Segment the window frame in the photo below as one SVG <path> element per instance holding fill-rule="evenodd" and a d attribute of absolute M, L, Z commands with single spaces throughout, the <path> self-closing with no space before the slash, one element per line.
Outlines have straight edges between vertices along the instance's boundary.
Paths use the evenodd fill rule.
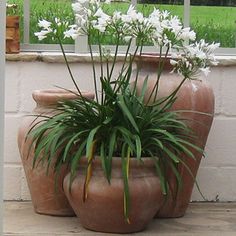
<path fill-rule="evenodd" d="M 23 43 L 21 43 L 21 51 L 26 52 L 30 52 L 34 51 L 39 52 L 45 51 L 50 52 L 56 52 L 60 51 L 60 47 L 58 45 L 54 44 L 30 44 L 30 39 L 29 35 L 30 29 L 30 0 L 24 0 L 24 5 L 23 9 L 24 13 L 24 32 Z M 87 40 L 87 36 L 79 36 L 75 41 L 75 45 L 64 45 L 64 48 L 66 52 L 75 53 L 87 53 L 89 52 Z M 190 13 L 191 0 L 184 0 L 184 6 L 183 4 L 184 10 L 184 27 L 189 27 L 190 25 L 190 19 L 191 11 Z M 234 48 L 220 48 L 216 50 L 216 55 L 236 55 L 236 47 Z M 145 46 L 143 52 L 148 53 L 154 52 L 156 51 L 156 47 L 152 46 Z M 121 53 L 125 52 L 125 48 L 121 46 L 119 52 L 120 53 Z M 131 4 L 135 5 L 137 4 L 137 0 L 131 0 Z M 114 46 L 107 46 L 106 44 L 106 47 L 112 50 L 114 49 Z M 96 50 L 96 45 L 94 45 L 92 49 Z"/>

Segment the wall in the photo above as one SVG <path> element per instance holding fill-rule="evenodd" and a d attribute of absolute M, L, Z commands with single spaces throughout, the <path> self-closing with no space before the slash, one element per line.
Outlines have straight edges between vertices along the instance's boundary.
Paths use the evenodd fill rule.
<path fill-rule="evenodd" d="M 30 198 L 26 182 L 17 147 L 17 131 L 23 116 L 28 114 L 34 107 L 34 103 L 31 97 L 32 91 L 36 89 L 44 89 L 51 88 L 55 85 L 68 88 L 72 88 L 73 86 L 69 79 L 65 65 L 61 63 L 62 57 L 56 54 L 48 54 L 26 53 L 19 55 L 8 55 L 6 67 L 6 91 L 5 132 L 4 175 L 4 200 L 29 200 Z M 206 198 L 211 201 L 236 201 L 236 151 L 235 147 L 236 139 L 236 92 L 235 94 L 236 80 L 235 76 L 236 68 L 236 58 L 224 57 L 220 58 L 220 65 L 214 68 L 208 78 L 214 89 L 216 100 L 216 114 L 207 144 L 206 151 L 207 156 L 202 161 L 198 176 L 197 178 L 202 191 Z M 86 62 L 88 60 L 88 56 L 79 57 L 71 56 L 70 61 L 73 61 L 72 69 L 82 90 L 93 90 L 92 81 L 91 77 L 92 73 L 90 63 Z M 199 201 L 203 200 L 195 188 L 193 192 L 192 200 Z"/>

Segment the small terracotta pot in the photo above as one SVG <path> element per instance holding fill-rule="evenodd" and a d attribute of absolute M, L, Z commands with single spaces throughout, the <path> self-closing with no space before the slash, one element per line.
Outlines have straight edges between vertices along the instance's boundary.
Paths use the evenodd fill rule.
<path fill-rule="evenodd" d="M 125 221 L 124 212 L 124 189 L 121 168 L 121 158 L 113 158 L 112 167 L 112 174 L 111 183 L 109 184 L 104 174 L 101 166 L 101 162 L 97 156 L 93 163 L 93 170 L 91 179 L 88 186 L 88 198 L 83 202 L 83 192 L 87 162 L 83 161 L 79 166 L 78 173 L 72 184 L 70 193 L 69 188 L 70 174 L 67 175 L 64 181 L 64 191 L 69 201 L 77 216 L 79 216 L 81 224 L 86 228 L 94 231 L 114 233 L 129 233 L 143 230 L 152 219 L 162 204 L 163 200 L 159 179 L 156 174 L 153 160 L 144 158 L 142 163 L 138 162 L 137 159 L 130 159 L 130 166 L 129 181 L 130 201 L 131 205 L 129 214 L 130 224 Z"/>
<path fill-rule="evenodd" d="M 33 92 L 33 97 L 37 105 L 32 114 L 33 116 L 28 116 L 24 118 L 20 126 L 18 134 L 18 145 L 23 165 L 25 172 L 28 185 L 30 192 L 33 205 L 36 212 L 41 214 L 63 216 L 70 216 L 75 215 L 67 200 L 62 188 L 64 176 L 68 173 L 68 169 L 64 166 L 58 178 L 58 187 L 59 188 L 55 189 L 55 174 L 53 169 L 51 166 L 49 169 L 48 175 L 46 175 L 46 165 L 39 164 L 36 168 L 32 169 L 33 161 L 34 151 L 32 147 L 28 157 L 28 152 L 31 142 L 30 138 L 25 139 L 30 128 L 34 126 L 35 122 L 38 122 L 41 118 L 36 119 L 35 115 L 43 114 L 49 116 L 51 116 L 56 113 L 53 109 L 56 107 L 58 102 L 64 100 L 70 100 L 78 98 L 78 96 L 72 93 L 68 92 L 64 90 L 54 89 L 50 90 L 38 90 Z M 84 92 L 82 96 L 93 99 L 94 95 L 92 93 Z"/>
<path fill-rule="evenodd" d="M 204 150 L 213 119 L 214 113 L 214 96 L 213 91 L 209 83 L 205 77 L 202 77 L 197 80 L 186 80 L 180 89 L 177 94 L 177 99 L 170 110 L 181 111 L 180 116 L 192 130 L 196 138 L 191 142 Z M 176 194 L 170 194 L 161 208 L 155 217 L 179 217 L 184 215 L 189 204 L 195 180 L 202 156 L 202 154 L 194 149 L 191 149 L 194 155 L 196 160 L 190 158 L 183 154 L 182 158 L 185 162 L 191 171 L 193 176 L 191 176 L 186 168 L 180 163 L 178 167 L 180 174 L 182 178 L 183 186 Z M 147 90 L 145 94 L 145 99 L 147 102 L 157 79 L 157 72 L 159 60 L 157 56 L 153 55 L 146 55 L 141 57 L 137 57 L 137 65 L 139 70 L 138 91 L 141 92 L 144 80 L 148 75 Z M 161 77 L 159 85 L 159 91 L 157 95 L 157 99 L 165 97 L 171 94 L 176 89 L 183 79 L 183 78 L 175 73 L 170 73 L 172 67 L 168 59 L 165 63 L 164 70 Z M 177 191 L 177 181 L 172 170 L 168 170 L 168 178 L 170 186 L 174 193 Z M 153 102 L 153 98 L 149 100 Z"/>

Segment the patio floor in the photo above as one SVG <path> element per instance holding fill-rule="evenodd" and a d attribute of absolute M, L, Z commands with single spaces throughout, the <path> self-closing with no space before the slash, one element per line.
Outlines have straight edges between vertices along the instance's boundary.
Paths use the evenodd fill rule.
<path fill-rule="evenodd" d="M 132 234 L 133 236 L 145 235 L 182 236 L 236 236 L 236 203 L 191 203 L 186 215 L 182 218 L 170 219 L 156 219 L 152 221 L 144 232 Z M 82 228 L 79 222 L 79 219 L 75 217 L 54 217 L 35 214 L 32 207 L 31 202 L 5 202 L 4 207 L 4 236 L 69 236 L 96 235 L 100 236 L 105 235 L 113 235 L 111 234 L 104 234 L 86 230 Z"/>

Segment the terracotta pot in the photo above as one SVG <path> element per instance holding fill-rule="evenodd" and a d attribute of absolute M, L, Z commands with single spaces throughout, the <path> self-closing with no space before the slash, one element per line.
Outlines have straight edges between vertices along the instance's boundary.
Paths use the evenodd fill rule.
<path fill-rule="evenodd" d="M 153 160 L 145 157 L 143 164 L 138 162 L 137 159 L 130 159 L 130 166 L 129 181 L 130 201 L 131 205 L 129 214 L 130 224 L 125 221 L 124 214 L 124 189 L 121 168 L 121 158 L 114 158 L 112 164 L 112 174 L 111 183 L 109 184 L 103 173 L 100 160 L 97 157 L 93 163 L 93 170 L 92 177 L 89 183 L 88 190 L 88 198 L 83 202 L 83 191 L 85 178 L 86 162 L 81 163 L 76 177 L 72 184 L 71 193 L 69 190 L 69 186 L 70 174 L 67 175 L 64 181 L 64 191 L 71 205 L 75 212 L 79 217 L 81 223 L 85 228 L 96 231 L 114 233 L 129 233 L 143 230 L 152 219 L 160 207 L 163 201 L 163 196 L 161 190 L 159 178 L 157 177 Z"/>
<path fill-rule="evenodd" d="M 58 188 L 59 189 L 55 190 L 55 174 L 52 167 L 48 169 L 50 170 L 47 176 L 46 173 L 46 165 L 39 164 L 36 169 L 32 167 L 34 152 L 32 148 L 28 157 L 28 152 L 31 141 L 29 137 L 26 141 L 26 136 L 29 130 L 34 124 L 40 120 L 39 117 L 35 122 L 35 116 L 26 116 L 23 120 L 19 129 L 18 136 L 18 145 L 29 188 L 33 205 L 36 212 L 42 214 L 65 216 L 75 215 L 67 200 L 62 187 L 63 180 L 68 171 L 66 167 L 63 168 L 58 180 Z M 53 110 L 56 106 L 59 101 L 67 99 L 75 99 L 79 96 L 64 90 L 54 89 L 52 90 L 38 90 L 33 92 L 33 97 L 37 105 L 32 114 L 33 115 L 43 114 L 49 116 L 56 113 Z M 82 94 L 85 96 L 92 99 L 94 95 L 91 93 L 86 92 Z"/>
<path fill-rule="evenodd" d="M 20 17 L 18 16 L 7 16 L 6 19 L 6 53 L 19 53 L 20 49 L 20 43 L 19 26 L 19 21 Z"/>
<path fill-rule="evenodd" d="M 180 114 L 181 116 L 192 130 L 196 136 L 192 143 L 204 149 L 213 119 L 214 109 L 214 96 L 213 91 L 209 83 L 204 76 L 198 80 L 186 80 L 177 94 L 177 98 L 171 110 L 184 110 Z M 158 212 L 156 217 L 179 217 L 184 215 L 188 206 L 191 197 L 192 191 L 197 173 L 202 156 L 203 155 L 195 150 L 192 150 L 196 160 L 187 157 L 183 153 L 182 157 L 183 159 L 190 169 L 194 177 L 191 176 L 186 168 L 181 163 L 178 168 L 181 174 L 183 185 L 177 194 L 169 195 L 164 204 Z M 145 56 L 138 59 L 138 67 L 140 71 L 138 84 L 138 88 L 140 92 L 141 90 L 143 82 L 148 74 L 148 88 L 145 97 L 147 102 L 157 78 L 156 74 L 157 70 L 158 60 L 157 56 Z M 159 89 L 157 99 L 168 96 L 172 92 L 174 91 L 181 82 L 183 78 L 175 73 L 169 73 L 172 69 L 169 61 L 166 61 L 163 73 L 160 80 Z M 176 192 L 177 188 L 177 184 L 175 176 L 173 172 L 170 169 L 168 178 L 173 192 Z"/>

